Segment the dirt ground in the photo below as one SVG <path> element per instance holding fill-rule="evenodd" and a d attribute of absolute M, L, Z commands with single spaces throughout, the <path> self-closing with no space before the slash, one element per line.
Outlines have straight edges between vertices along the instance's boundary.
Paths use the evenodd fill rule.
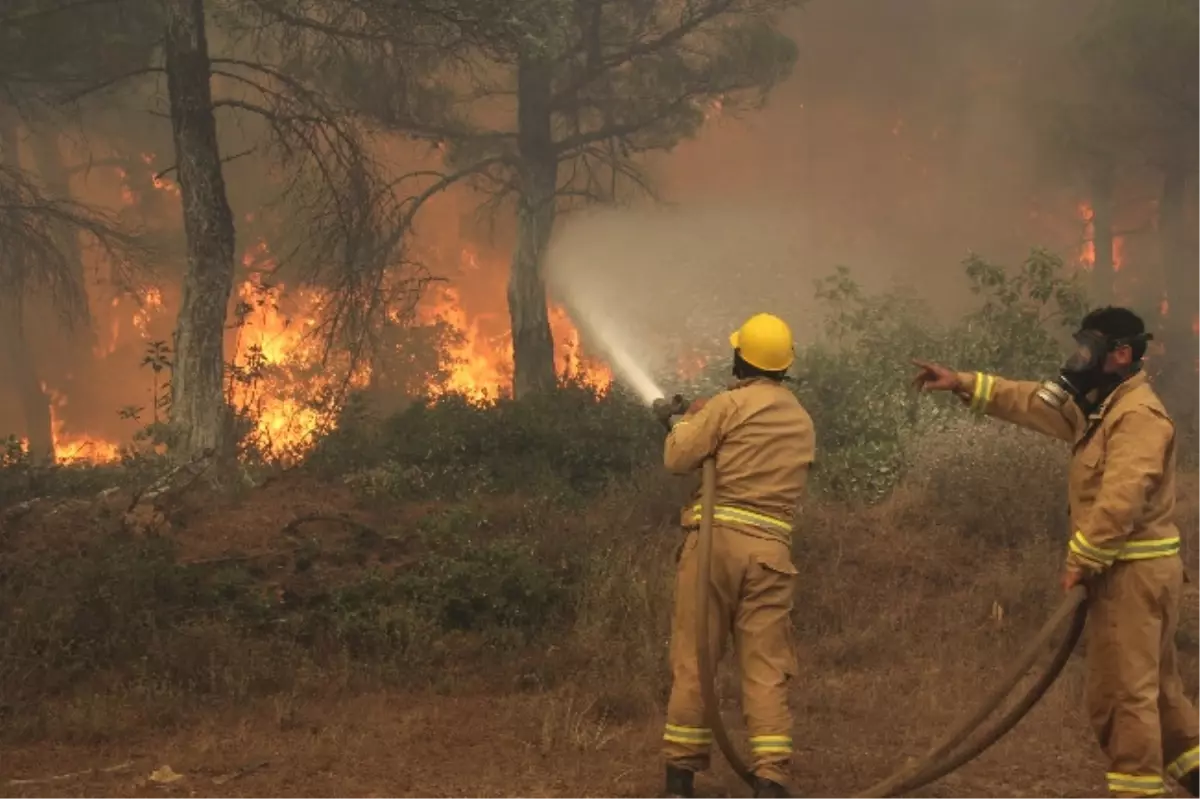
<path fill-rule="evenodd" d="M 214 713 L 174 732 L 96 745 L 43 744 L 2 752 L 0 793 L 14 796 L 654 796 L 661 792 L 661 767 L 657 753 L 661 719 L 608 726 L 560 694 L 519 694 L 499 697 L 378 694 L 335 703 L 304 699 L 273 700 L 260 706 Z M 876 702 L 873 709 L 860 700 L 867 676 L 830 675 L 802 680 L 794 692 L 797 748 L 792 788 L 800 795 L 837 796 L 860 790 L 930 744 L 960 709 L 906 695 Z M 1078 663 L 1044 701 L 1005 739 L 966 768 L 921 791 L 924 796 L 1103 796 L 1103 766 L 1078 709 Z M 749 794 L 717 756 L 717 766 L 697 783 L 702 796 L 744 796 Z M 165 766 L 181 778 L 158 782 L 150 775 Z"/>
<path fill-rule="evenodd" d="M 294 693 L 239 707 L 214 707 L 165 730 L 110 734 L 102 742 L 70 743 L 61 737 L 0 749 L 0 796 L 658 796 L 662 791 L 661 717 L 612 718 L 600 713 L 596 686 L 583 679 L 573 687 L 488 694 L 459 683 L 452 692 L 341 694 Z M 926 749 L 978 698 L 1006 664 L 964 646 L 971 636 L 923 636 L 890 628 L 916 615 L 900 613 L 905 607 L 941 608 L 966 596 L 931 569 L 943 563 L 929 531 L 922 532 L 929 553 L 897 535 L 875 571 L 870 560 L 843 564 L 861 591 L 841 598 L 856 606 L 870 600 L 873 579 L 910 580 L 907 594 L 885 583 L 877 587 L 891 605 L 868 606 L 869 621 L 854 617 L 841 639 L 810 637 L 800 642 L 801 672 L 793 687 L 795 755 L 791 788 L 800 796 L 846 796 L 865 788 Z M 1005 739 L 968 766 L 919 792 L 923 796 L 1103 796 L 1104 766 L 1082 710 L 1081 663 L 1076 659 L 1044 700 Z M 244 553 L 278 549 L 278 517 L 342 509 L 350 500 L 323 494 L 320 502 L 286 487 L 239 511 L 221 510 L 226 530 L 269 530 L 273 539 L 224 541 L 216 530 L 190 536 L 205 546 L 185 553 L 189 559 L 203 559 L 235 548 Z M 697 781 L 699 796 L 748 796 L 748 792 L 716 753 L 715 768 Z M 959 602 L 970 611 L 928 621 L 936 630 L 959 630 L 990 622 L 974 617 L 976 602 Z M 724 673 L 725 719 L 744 750 L 733 689 Z M 857 536 L 839 516 L 844 541 L 862 540 L 863 552 L 847 551 L 848 562 L 872 550 L 868 535 Z M 1008 584 L 986 582 L 1011 566 L 976 576 L 985 594 Z M 28 538 L 42 546 L 58 545 L 50 534 Z M 893 566 L 899 559 L 912 564 L 908 578 Z M 1193 587 L 1186 602 L 1193 615 L 1198 601 Z M 934 605 L 919 604 L 925 593 L 938 594 Z M 481 662 L 481 673 L 497 664 Z M 886 609 L 901 605 L 894 618 Z"/>

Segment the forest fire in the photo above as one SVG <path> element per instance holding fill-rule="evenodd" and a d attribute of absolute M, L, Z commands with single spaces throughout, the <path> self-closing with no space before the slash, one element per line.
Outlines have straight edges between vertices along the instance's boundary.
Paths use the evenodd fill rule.
<path fill-rule="evenodd" d="M 370 367 L 366 359 L 351 371 L 347 358 L 329 354 L 323 345 L 321 323 L 327 316 L 331 299 L 318 290 L 290 286 L 277 279 L 278 266 L 265 240 L 247 246 L 240 261 L 245 278 L 235 286 L 226 345 L 228 356 L 226 394 L 232 408 L 247 427 L 246 442 L 266 456 L 292 460 L 312 446 L 317 437 L 331 429 L 348 390 L 365 388 L 370 383 Z M 458 286 L 451 284 L 427 292 L 418 305 L 414 323 L 417 327 L 441 323 L 451 334 L 440 342 L 440 379 L 425 384 L 423 393 L 432 397 L 458 393 L 473 402 L 489 402 L 511 393 L 512 349 L 502 291 L 488 290 L 483 310 L 467 311 Z M 92 352 L 97 362 L 123 372 L 117 361 L 128 362 L 130 352 L 140 353 L 138 366 L 154 373 L 127 381 L 132 385 L 148 382 L 148 403 L 130 405 L 121 413 L 142 424 L 163 421 L 168 417 L 172 331 L 180 300 L 180 287 L 165 283 L 142 288 L 131 312 L 129 300 L 99 295 L 90 298 L 96 311 L 96 343 Z M 71 416 L 66 393 L 42 384 L 51 406 L 55 458 L 60 462 L 109 462 L 120 458 L 121 445 L 104 437 L 64 433 L 65 417 Z M 577 332 L 565 310 L 552 305 L 550 315 L 558 372 L 604 392 L 613 380 L 607 367 L 582 353 Z M 500 268 L 481 270 L 475 249 L 463 248 L 460 258 L 484 280 L 466 282 L 494 284 L 504 275 Z"/>
<path fill-rule="evenodd" d="M 509 393 L 512 379 L 512 344 L 506 312 L 496 299 L 503 297 L 501 284 L 496 278 L 504 273 L 502 268 L 482 269 L 477 251 L 467 246 L 460 254 L 464 276 L 483 278 L 489 285 L 486 309 L 469 315 L 459 288 L 451 285 L 428 293 L 418 308 L 418 324 L 428 325 L 440 322 L 449 326 L 456 333 L 451 340 L 444 342 L 446 378 L 428 388 L 430 395 L 460 394 L 474 402 L 492 401 Z M 549 320 L 555 347 L 555 364 L 557 373 L 604 392 L 611 385 L 612 375 L 607 366 L 583 353 L 578 332 L 564 308 L 552 304 L 549 309 Z"/>
<path fill-rule="evenodd" d="M 1095 211 L 1090 203 L 1084 201 L 1078 204 L 1079 219 L 1084 223 L 1083 241 L 1080 246 L 1077 258 L 1080 265 L 1086 270 L 1092 270 L 1095 265 L 1095 228 L 1094 223 Z M 1114 272 L 1120 272 L 1124 263 L 1124 252 L 1125 238 L 1120 235 L 1113 235 L 1112 240 L 1112 268 Z"/>
<path fill-rule="evenodd" d="M 65 464 L 76 463 L 106 463 L 118 460 L 121 454 L 119 445 L 115 443 L 91 436 L 77 436 L 65 434 L 63 430 L 64 424 L 62 412 L 68 401 L 65 396 L 42 383 L 41 388 L 49 400 L 49 407 L 54 458 L 56 462 Z M 29 451 L 29 440 L 23 437 L 19 440 L 22 450 Z"/>

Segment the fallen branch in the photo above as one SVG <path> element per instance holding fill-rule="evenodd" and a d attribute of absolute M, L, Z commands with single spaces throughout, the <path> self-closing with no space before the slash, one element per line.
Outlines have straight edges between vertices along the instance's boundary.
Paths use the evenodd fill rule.
<path fill-rule="evenodd" d="M 301 525 L 312 522 L 322 521 L 340 523 L 358 532 L 371 536 L 377 540 L 389 540 L 388 536 L 381 535 L 378 531 L 364 524 L 351 519 L 346 516 L 316 513 L 312 513 L 297 517 L 285 525 L 282 530 L 283 535 L 294 535 Z"/>
<path fill-rule="evenodd" d="M 130 768 L 133 764 L 131 760 L 116 765 L 98 769 L 93 769 L 41 778 L 17 779 L 10 779 L 7 784 L 11 786 L 40 784 L 63 781 L 80 777 L 118 772 Z"/>
<path fill-rule="evenodd" d="M 188 461 L 173 468 L 160 478 L 141 491 L 135 493 L 126 511 L 131 512 L 140 504 L 144 502 L 152 502 L 174 490 L 181 490 L 187 487 L 192 483 L 208 468 L 210 460 L 214 454 L 213 449 L 206 449 Z M 177 485 L 174 479 L 181 473 L 186 474 L 187 479 Z"/>
<path fill-rule="evenodd" d="M 194 560 L 180 561 L 181 566 L 206 566 L 248 562 L 268 558 L 295 555 L 300 552 L 299 547 L 281 550 L 276 550 L 251 554 L 243 554 L 223 556 Z"/>
<path fill-rule="evenodd" d="M 15 522 L 29 513 L 40 504 L 47 500 L 49 497 L 42 496 L 29 499 L 6 508 L 0 518 L 7 522 Z"/>
<path fill-rule="evenodd" d="M 269 764 L 268 760 L 262 759 L 247 764 L 227 774 L 217 776 L 213 778 L 212 782 L 217 785 L 221 785 L 262 768 Z"/>

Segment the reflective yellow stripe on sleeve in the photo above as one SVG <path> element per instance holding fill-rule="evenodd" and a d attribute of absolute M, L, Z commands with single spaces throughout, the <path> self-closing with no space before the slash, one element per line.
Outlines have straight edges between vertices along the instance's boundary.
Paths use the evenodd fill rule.
<path fill-rule="evenodd" d="M 1160 776 L 1141 776 L 1110 772 L 1106 776 L 1109 793 L 1122 793 L 1148 797 L 1161 796 L 1165 794 L 1165 786 Z"/>
<path fill-rule="evenodd" d="M 995 377 L 981 372 L 975 372 L 975 384 L 970 403 L 970 409 L 979 414 L 985 413 L 994 393 L 995 383 Z"/>
<path fill-rule="evenodd" d="M 1118 550 L 1102 548 L 1094 546 L 1090 543 L 1081 531 L 1077 531 L 1069 542 L 1069 550 L 1077 556 L 1104 566 L 1112 565 L 1118 554 Z"/>
<path fill-rule="evenodd" d="M 1167 774 L 1174 779 L 1178 780 L 1190 772 L 1200 767 L 1200 747 L 1192 747 L 1174 760 L 1166 767 Z"/>
<path fill-rule="evenodd" d="M 1105 567 L 1117 561 L 1130 561 L 1152 559 L 1177 555 L 1181 548 L 1181 541 L 1178 536 L 1166 538 L 1126 541 L 1120 550 L 1093 546 L 1081 531 L 1077 531 L 1069 543 L 1069 550 L 1077 556 Z"/>

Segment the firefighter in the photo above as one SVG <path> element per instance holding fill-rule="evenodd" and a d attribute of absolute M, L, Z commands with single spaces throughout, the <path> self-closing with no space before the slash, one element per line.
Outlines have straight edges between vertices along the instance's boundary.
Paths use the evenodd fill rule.
<path fill-rule="evenodd" d="M 1111 795 L 1147 797 L 1165 795 L 1164 773 L 1198 796 L 1197 711 L 1185 695 L 1177 664 L 1174 640 L 1185 576 L 1180 551 L 1180 534 L 1172 519 L 1176 495 L 1176 435 L 1174 424 L 1141 368 L 1149 339 L 1142 319 L 1126 308 L 1105 307 L 1088 313 L 1074 337 L 1077 347 L 1055 379 L 1043 383 L 1015 381 L 982 373 L 957 373 L 937 364 L 918 362 L 917 385 L 924 390 L 952 391 L 974 410 L 1065 441 L 1073 447 L 1068 476 L 1071 532 L 1061 579 L 1065 591 L 1083 581 L 1089 597 L 1086 700 L 1091 723 L 1108 761 L 1107 786 Z"/>
<path fill-rule="evenodd" d="M 792 750 L 792 719 L 787 695 L 789 680 L 796 675 L 793 628 L 790 619 L 797 571 L 791 560 L 791 532 L 815 451 L 812 419 L 783 381 L 794 359 L 792 334 L 781 318 L 759 313 L 731 335 L 734 383 L 723 393 L 693 402 L 681 419 L 671 427 L 671 411 L 660 405 L 656 412 L 669 429 L 663 456 L 666 468 L 677 475 L 695 471 L 709 455 L 715 455 L 716 489 L 713 526 L 710 637 L 712 663 L 719 661 L 730 633 L 741 673 L 743 708 L 750 736 L 757 796 L 785 797 Z M 712 731 L 706 726 L 696 657 L 695 600 L 700 495 L 683 512 L 684 539 L 678 554 L 670 658 L 673 679 L 664 734 L 667 796 L 692 797 L 694 773 L 709 766 Z"/>

